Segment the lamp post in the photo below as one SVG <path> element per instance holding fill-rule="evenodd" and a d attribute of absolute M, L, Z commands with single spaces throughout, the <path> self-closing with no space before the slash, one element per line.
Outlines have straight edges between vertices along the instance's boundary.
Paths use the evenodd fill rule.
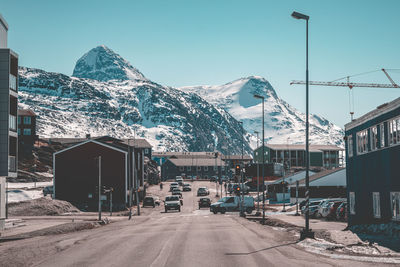
<path fill-rule="evenodd" d="M 256 163 L 257 165 L 257 209 L 256 216 L 259 216 L 260 214 L 260 202 L 259 204 L 260 200 L 259 195 L 260 191 L 259 184 L 259 163 L 258 158 Z M 258 150 L 259 142 L 259 134 L 258 136 L 259 132 L 258 131 L 254 131 L 255 135 L 256 133 L 257 139 L 257 148 Z"/>
<path fill-rule="evenodd" d="M 265 140 L 264 133 L 264 97 L 259 95 L 254 95 L 255 98 L 263 100 L 262 101 L 262 181 L 263 201 L 262 212 L 263 214 L 261 223 L 264 224 L 265 224 L 265 188 L 264 190 L 265 184 L 264 170 L 265 160 L 265 153 L 264 138 Z"/>
<path fill-rule="evenodd" d="M 291 16 L 296 19 L 301 19 L 306 21 L 306 191 L 305 196 L 306 200 L 305 219 L 305 229 L 301 232 L 300 239 L 302 240 L 306 238 L 314 238 L 314 234 L 309 227 L 309 81 L 308 58 L 308 28 L 309 16 L 296 12 L 292 12 Z"/>
<path fill-rule="evenodd" d="M 243 160 L 244 148 L 244 138 L 243 133 L 244 135 L 244 128 L 243 123 L 242 121 L 238 122 L 241 124 L 241 133 L 242 137 L 241 142 L 241 163 L 240 165 L 242 166 L 241 171 L 241 200 L 240 215 L 241 217 L 245 217 L 244 210 L 244 172 L 243 174 L 244 168 Z"/>

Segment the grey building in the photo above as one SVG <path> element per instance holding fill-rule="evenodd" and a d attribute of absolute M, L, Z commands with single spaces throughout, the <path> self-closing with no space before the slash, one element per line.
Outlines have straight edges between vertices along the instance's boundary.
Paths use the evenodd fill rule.
<path fill-rule="evenodd" d="M 0 14 L 0 230 L 4 225 L 5 194 L 4 189 L 5 177 L 17 177 L 17 160 L 18 146 L 17 123 L 18 89 L 18 55 L 7 47 L 7 39 L 8 25 L 4 18 Z"/>

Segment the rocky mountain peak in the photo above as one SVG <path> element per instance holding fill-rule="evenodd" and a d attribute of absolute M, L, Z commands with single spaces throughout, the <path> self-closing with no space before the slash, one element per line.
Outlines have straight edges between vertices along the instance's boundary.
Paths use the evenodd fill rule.
<path fill-rule="evenodd" d="M 135 68 L 127 61 L 118 54 L 109 48 L 104 45 L 100 45 L 92 49 L 83 55 L 77 62 L 74 69 L 72 76 L 80 78 L 87 78 L 96 80 L 100 81 L 119 80 L 147 80 L 144 76 L 139 70 Z"/>

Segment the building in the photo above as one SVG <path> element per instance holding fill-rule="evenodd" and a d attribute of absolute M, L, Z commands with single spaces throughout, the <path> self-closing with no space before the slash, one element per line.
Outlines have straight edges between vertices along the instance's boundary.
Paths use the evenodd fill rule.
<path fill-rule="evenodd" d="M 4 176 L 17 177 L 17 171 L 18 140 L 17 129 L 17 117 L 18 95 L 18 55 L 7 47 L 7 37 L 8 25 L 4 19 L 0 14 L 0 176 Z"/>
<path fill-rule="evenodd" d="M 18 55 L 13 51 L 7 47 L 8 29 L 8 25 L 4 18 L 0 15 L 0 230 L 4 228 L 6 213 L 6 208 L 5 204 L 6 200 L 5 184 L 6 180 L 5 177 L 17 177 L 18 147 L 17 122 L 18 90 Z"/>
<path fill-rule="evenodd" d="M 335 169 L 326 170 L 318 173 L 310 173 L 309 184 L 310 198 L 313 199 L 336 198 L 346 198 L 346 168 L 337 168 Z M 306 189 L 305 184 L 305 172 L 302 172 L 302 179 L 297 179 L 299 184 L 298 191 L 298 198 L 299 202 L 305 199 L 305 193 Z M 288 181 L 290 189 L 290 203 L 296 203 L 296 181 Z"/>
<path fill-rule="evenodd" d="M 117 209 L 123 209 L 129 202 L 129 190 L 132 184 L 134 188 L 139 187 L 139 191 L 143 191 L 144 179 L 144 163 L 143 148 L 133 147 L 133 144 L 127 145 L 126 141 L 106 136 L 93 139 L 86 139 L 60 151 L 54 153 L 53 157 L 54 187 L 55 198 L 68 201 L 80 207 L 88 207 L 94 210 L 97 206 L 97 189 L 99 173 L 98 163 L 96 159 L 101 155 L 101 183 L 106 189 L 113 188 L 113 206 Z M 106 194 L 102 197 L 105 206 L 109 205 L 110 196 Z M 135 163 L 136 172 L 128 166 L 131 160 Z M 136 183 L 134 176 L 138 178 Z M 57 140 L 62 142 L 67 140 Z"/>
<path fill-rule="evenodd" d="M 254 159 L 249 155 L 222 155 L 222 160 L 226 162 L 230 169 L 231 168 L 235 168 L 236 165 L 240 165 L 243 166 L 248 164 Z"/>
<path fill-rule="evenodd" d="M 31 155 L 34 144 L 37 139 L 36 132 L 36 114 L 32 110 L 28 109 L 26 110 L 18 109 L 18 144 L 19 152 L 25 155 Z"/>
<path fill-rule="evenodd" d="M 264 155 L 265 163 L 282 163 L 287 164 L 291 167 L 305 167 L 305 156 L 306 152 L 305 145 L 281 144 L 267 144 L 264 149 L 265 157 Z M 331 145 L 309 145 L 310 158 L 310 166 L 313 167 L 336 168 L 340 166 L 340 161 L 342 157 L 341 153 L 343 149 L 337 146 Z M 262 163 L 262 146 L 261 146 L 254 150 L 254 161 Z"/>
<path fill-rule="evenodd" d="M 153 152 L 152 157 L 153 160 L 157 162 L 160 166 L 170 158 L 187 158 L 194 159 L 215 158 L 215 152 Z"/>
<path fill-rule="evenodd" d="M 400 105 L 400 97 L 393 101 L 382 105 L 376 108 L 376 109 L 345 125 L 346 160 L 347 180 L 347 186 L 349 209 L 349 216 L 348 220 L 349 226 L 362 224 L 389 223 L 400 221 Z"/>
<path fill-rule="evenodd" d="M 176 176 L 180 176 L 184 175 L 197 177 L 203 179 L 207 179 L 213 176 L 227 175 L 227 170 L 225 167 L 225 162 L 223 162 L 220 157 L 216 158 L 168 158 L 165 162 L 161 167 L 161 174 L 162 180 L 174 179 Z"/>

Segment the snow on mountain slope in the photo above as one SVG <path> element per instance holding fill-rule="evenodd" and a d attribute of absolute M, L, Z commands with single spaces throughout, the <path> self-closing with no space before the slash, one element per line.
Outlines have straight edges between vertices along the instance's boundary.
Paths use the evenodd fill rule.
<path fill-rule="evenodd" d="M 135 68 L 127 61 L 113 51 L 109 48 L 103 45 L 97 47 L 92 49 L 81 57 L 77 62 L 73 72 L 72 76 L 80 78 L 87 78 L 96 80 L 100 81 L 119 80 L 147 80 L 141 72 Z"/>
<path fill-rule="evenodd" d="M 153 145 L 153 149 L 159 151 L 214 151 L 214 139 L 211 132 L 219 139 L 217 148 L 219 151 L 226 152 L 225 146 L 229 144 L 241 144 L 241 126 L 233 117 L 222 109 L 218 109 L 204 100 L 196 94 L 186 93 L 176 89 L 159 85 L 146 79 L 114 79 L 107 81 L 102 81 L 67 76 L 62 74 L 47 72 L 42 70 L 22 67 L 19 70 L 19 104 L 21 108 L 31 108 L 38 115 L 37 126 L 38 134 L 45 137 L 83 137 L 89 132 L 92 136 L 107 135 L 123 138 L 133 137 L 135 131 L 137 137 L 145 138 Z M 102 80 L 106 77 L 110 78 L 108 70 L 113 69 L 106 64 L 115 65 L 109 62 L 102 66 L 98 65 L 97 71 L 101 69 L 106 73 L 96 71 L 96 75 Z M 230 151 L 238 153 L 242 150 L 239 145 L 229 146 Z M 88 73 L 81 71 L 80 76 L 87 77 L 92 74 L 92 70 L 88 68 Z M 245 142 L 245 151 L 252 151 L 247 142 Z M 118 55 L 108 55 L 109 58 L 116 58 Z M 95 62 L 103 62 L 96 58 Z M 82 64 L 80 59 L 77 64 Z M 110 49 L 107 53 L 113 53 Z"/>
<path fill-rule="evenodd" d="M 243 122 L 245 128 L 249 133 L 260 132 L 261 139 L 262 121 L 262 107 L 261 100 L 254 98 L 254 93 L 265 97 L 265 134 L 266 142 L 271 143 L 304 143 L 305 137 L 305 115 L 278 97 L 275 91 L 271 85 L 266 79 L 256 76 L 250 76 L 250 77 L 239 79 L 223 85 L 217 86 L 191 86 L 179 88 L 184 92 L 195 93 L 216 106 L 228 111 L 232 116 L 238 120 Z M 330 144 L 343 146 L 343 130 L 325 119 L 316 115 L 310 115 L 310 142 L 314 144 Z M 256 139 L 253 135 L 252 142 L 252 147 L 256 147 Z"/>

